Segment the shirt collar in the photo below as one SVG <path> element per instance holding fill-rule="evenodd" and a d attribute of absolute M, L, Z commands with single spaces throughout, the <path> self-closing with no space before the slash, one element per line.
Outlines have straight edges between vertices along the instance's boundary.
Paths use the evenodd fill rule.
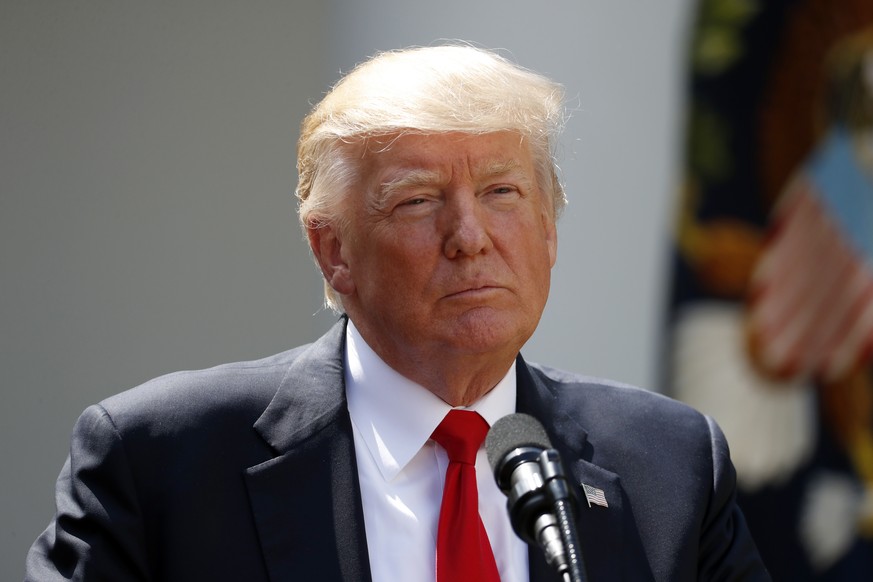
<path fill-rule="evenodd" d="M 452 407 L 422 386 L 406 378 L 387 365 L 368 345 L 349 319 L 346 333 L 345 370 L 348 407 L 353 422 L 385 479 L 392 480 L 426 443 L 435 429 Z M 514 360 L 506 375 L 495 387 L 471 406 L 458 408 L 477 411 L 491 426 L 500 418 L 514 412 L 516 403 L 516 365 Z"/>

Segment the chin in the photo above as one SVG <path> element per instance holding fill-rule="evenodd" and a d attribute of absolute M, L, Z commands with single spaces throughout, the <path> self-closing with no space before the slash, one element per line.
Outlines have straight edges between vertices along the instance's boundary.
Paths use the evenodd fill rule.
<path fill-rule="evenodd" d="M 487 353 L 508 350 L 516 353 L 532 334 L 535 326 L 527 325 L 520 321 L 518 317 L 509 317 L 505 314 L 485 313 L 468 313 L 453 326 L 450 339 L 458 348 L 471 353 Z"/>

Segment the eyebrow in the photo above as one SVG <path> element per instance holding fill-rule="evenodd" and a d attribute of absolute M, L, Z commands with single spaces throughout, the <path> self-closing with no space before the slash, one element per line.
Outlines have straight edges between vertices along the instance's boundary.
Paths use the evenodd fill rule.
<path fill-rule="evenodd" d="M 384 201 L 394 193 L 401 190 L 414 187 L 429 186 L 440 182 L 441 178 L 441 174 L 435 171 L 423 169 L 414 169 L 403 172 L 399 178 L 381 183 L 378 192 L 378 197 L 380 201 Z"/>
<path fill-rule="evenodd" d="M 485 178 L 490 178 L 507 174 L 512 172 L 521 168 L 521 163 L 517 160 L 513 158 L 506 160 L 496 160 L 487 162 L 481 166 L 481 169 L 478 169 L 477 174 Z"/>
<path fill-rule="evenodd" d="M 513 179 L 527 190 L 531 191 L 535 191 L 535 177 L 526 172 L 520 161 L 514 158 L 504 160 L 496 160 L 485 162 L 477 172 L 477 176 L 484 179 L 493 179 L 509 175 L 513 175 Z"/>

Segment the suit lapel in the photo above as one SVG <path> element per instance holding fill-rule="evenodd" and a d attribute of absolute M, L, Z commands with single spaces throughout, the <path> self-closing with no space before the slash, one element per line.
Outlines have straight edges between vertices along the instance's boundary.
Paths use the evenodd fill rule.
<path fill-rule="evenodd" d="M 345 326 L 342 320 L 292 364 L 273 400 L 256 423 L 255 428 L 277 453 L 275 458 L 247 470 L 245 478 L 264 557 L 271 581 L 295 579 L 369 581 L 370 574 L 351 422 L 346 407 L 342 352 Z"/>
<path fill-rule="evenodd" d="M 254 426 L 278 456 L 247 470 L 245 478 L 270 580 L 305 579 L 371 581 L 351 423 L 346 405 L 342 351 L 345 327 L 343 319 L 291 365 L 275 397 Z M 542 420 L 554 447 L 559 451 L 579 502 L 578 534 L 589 577 L 593 579 L 648 579 L 651 575 L 646 567 L 629 578 L 628 565 L 640 559 L 641 546 L 633 535 L 633 518 L 617 475 L 591 462 L 593 452 L 586 431 L 574 416 L 568 415 L 557 395 L 519 356 L 517 370 L 518 399 L 516 409 Z M 547 565 L 538 547 L 530 550 L 530 582 L 561 582 L 556 573 Z M 586 504 L 582 483 L 601 489 L 610 507 Z"/>
<path fill-rule="evenodd" d="M 628 521 L 633 519 L 625 505 L 625 498 L 618 475 L 591 462 L 593 452 L 586 430 L 580 425 L 577 417 L 566 413 L 574 407 L 563 406 L 557 395 L 545 381 L 531 370 L 519 355 L 517 366 L 517 410 L 531 415 L 543 422 L 553 446 L 559 451 L 566 472 L 579 502 L 577 527 L 583 559 L 590 579 L 621 579 L 624 574 L 617 571 L 626 567 L 626 551 L 635 544 L 628 537 Z M 557 574 L 547 565 L 539 548 L 530 548 L 531 582 L 559 581 Z M 608 507 L 587 503 L 582 483 L 603 491 Z"/>

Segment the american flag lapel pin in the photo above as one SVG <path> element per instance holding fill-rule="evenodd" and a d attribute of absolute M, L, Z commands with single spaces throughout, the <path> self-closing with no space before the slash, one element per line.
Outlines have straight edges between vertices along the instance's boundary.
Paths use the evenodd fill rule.
<path fill-rule="evenodd" d="M 596 505 L 608 508 L 608 504 L 603 490 L 584 483 L 582 485 L 589 508 L 593 505 Z"/>

